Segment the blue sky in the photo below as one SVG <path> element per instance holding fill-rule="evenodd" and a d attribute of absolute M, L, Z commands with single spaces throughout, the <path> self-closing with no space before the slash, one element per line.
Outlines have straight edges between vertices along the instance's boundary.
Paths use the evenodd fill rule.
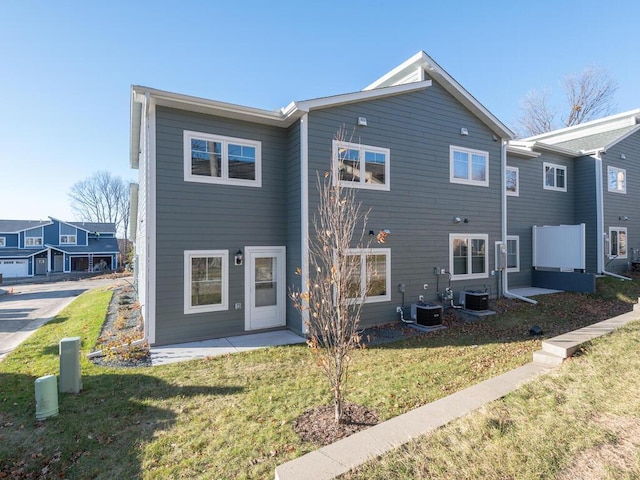
<path fill-rule="evenodd" d="M 620 85 L 616 97 L 617 112 L 640 108 L 640 38 L 638 31 L 640 4 L 637 0 L 564 0 L 527 2 L 507 1 L 335 1 L 139 1 L 92 2 L 5 0 L 0 5 L 0 219 L 37 219 L 49 216 L 73 220 L 67 194 L 72 184 L 102 169 L 129 180 L 137 174 L 128 167 L 129 117 L 129 88 L 133 84 L 272 110 L 300 100 L 359 90 L 422 49 L 433 58 L 506 125 L 513 125 L 518 115 L 519 101 L 529 90 L 549 86 L 559 93 L 558 80 L 593 64 L 607 69 Z"/>

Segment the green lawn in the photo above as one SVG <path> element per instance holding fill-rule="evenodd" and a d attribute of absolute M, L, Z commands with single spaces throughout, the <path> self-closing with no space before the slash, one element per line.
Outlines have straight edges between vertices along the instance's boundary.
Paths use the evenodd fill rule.
<path fill-rule="evenodd" d="M 96 290 L 87 292 L 0 363 L 0 478 L 36 478 L 44 472 L 44 478 L 271 478 L 277 465 L 316 449 L 316 445 L 300 442 L 292 428 L 292 421 L 305 410 L 330 401 L 324 382 L 306 345 L 274 348 L 159 367 L 136 369 L 113 369 L 94 365 L 82 356 L 83 391 L 79 395 L 65 394 L 59 396 L 60 416 L 39 423 L 35 419 L 34 379 L 58 371 L 58 341 L 65 336 L 81 336 L 84 355 L 93 349 L 111 292 Z M 557 294 L 541 297 L 538 305 L 501 301 L 496 307 L 500 314 L 477 323 L 460 325 L 435 333 L 356 352 L 347 399 L 377 409 L 382 421 L 530 361 L 532 352 L 539 348 L 540 339 L 531 339 L 527 332 L 532 323 L 540 324 L 548 337 L 628 311 L 640 293 L 640 283 L 600 278 L 596 295 Z"/>

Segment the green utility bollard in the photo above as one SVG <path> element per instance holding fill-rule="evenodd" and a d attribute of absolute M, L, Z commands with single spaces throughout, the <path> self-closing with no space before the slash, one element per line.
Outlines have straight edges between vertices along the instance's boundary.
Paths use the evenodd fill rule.
<path fill-rule="evenodd" d="M 80 368 L 80 353 L 81 337 L 68 337 L 60 340 L 59 346 L 60 360 L 60 370 L 59 393 L 79 393 L 82 388 L 82 384 Z"/>
<path fill-rule="evenodd" d="M 43 420 L 52 416 L 57 416 L 59 412 L 58 405 L 58 397 L 56 377 L 55 375 L 48 375 L 35 379 L 35 386 L 36 412 L 36 420 Z"/>

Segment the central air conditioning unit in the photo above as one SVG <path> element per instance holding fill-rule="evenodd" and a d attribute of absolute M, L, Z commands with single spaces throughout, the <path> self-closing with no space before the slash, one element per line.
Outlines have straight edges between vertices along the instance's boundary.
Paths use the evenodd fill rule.
<path fill-rule="evenodd" d="M 488 310 L 488 303 L 489 295 L 487 292 L 471 291 L 462 291 L 460 294 L 460 303 L 466 310 L 481 311 Z"/>
<path fill-rule="evenodd" d="M 443 310 L 442 306 L 433 304 L 411 304 L 411 318 L 416 321 L 417 324 L 425 326 L 433 326 L 442 325 L 442 314 Z"/>

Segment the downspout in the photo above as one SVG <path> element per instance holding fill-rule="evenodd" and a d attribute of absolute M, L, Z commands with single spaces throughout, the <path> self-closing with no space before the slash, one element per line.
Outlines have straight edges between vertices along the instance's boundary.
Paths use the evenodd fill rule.
<path fill-rule="evenodd" d="M 623 280 L 632 280 L 631 278 L 624 276 L 605 270 L 604 259 L 604 238 L 605 234 L 604 227 L 604 203 L 603 194 L 604 190 L 603 183 L 603 166 L 602 162 L 601 151 L 596 151 L 594 155 L 595 163 L 596 210 L 597 247 L 597 271 L 602 274 Z"/>
<path fill-rule="evenodd" d="M 506 247 L 507 241 L 507 204 L 506 181 L 507 151 L 507 142 L 503 139 L 501 143 L 501 173 L 502 177 L 501 182 L 501 212 L 502 236 L 501 240 Z M 501 270 L 502 278 L 502 283 L 503 293 L 506 298 L 511 298 L 516 299 L 536 305 L 537 301 L 531 299 L 526 297 L 515 294 L 509 291 L 508 286 L 508 275 L 506 266 Z"/>

